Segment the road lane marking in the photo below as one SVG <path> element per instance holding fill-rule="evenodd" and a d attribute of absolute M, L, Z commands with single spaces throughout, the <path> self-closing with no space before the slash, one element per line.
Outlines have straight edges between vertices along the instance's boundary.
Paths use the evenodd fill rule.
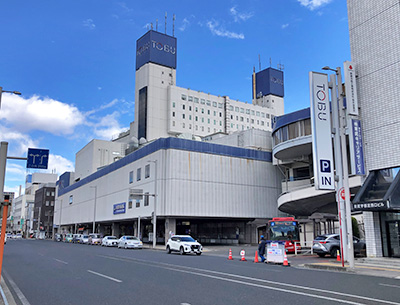
<path fill-rule="evenodd" d="M 52 258 L 56 261 L 64 264 L 68 264 L 69 263 L 55 258 Z"/>
<path fill-rule="evenodd" d="M 98 256 L 110 259 L 122 261 L 127 262 L 134 262 L 143 264 L 154 267 L 158 267 L 174 271 L 181 272 L 185 272 L 201 276 L 208 276 L 213 277 L 210 275 L 204 275 L 196 273 L 188 270 L 192 270 L 199 272 L 206 272 L 214 274 L 247 280 L 280 286 L 285 286 L 287 287 L 300 289 L 335 295 L 352 298 L 356 298 L 375 302 L 379 302 L 387 304 L 400 305 L 400 303 L 378 299 L 356 295 L 332 291 L 316 288 L 272 281 L 260 279 L 244 276 L 222 272 L 204 269 L 183 266 L 159 262 L 155 262 L 139 259 L 124 257 L 107 256 L 103 255 L 96 255 Z M 290 293 L 298 293 L 290 290 L 285 290 L 281 288 L 276 288 L 276 290 L 282 289 L 282 291 Z M 226 279 L 228 281 L 235 281 L 237 280 Z M 258 285 L 264 288 L 269 288 L 269 287 Z M 309 296 L 316 297 L 320 296 L 311 295 Z M 179 268 L 182 269 L 189 269 L 187 270 L 179 270 Z M 270 289 L 275 289 L 274 287 L 270 287 Z M 352 304 L 360 304 L 358 303 L 349 303 Z M 347 301 L 341 300 L 344 302 L 351 302 Z M 327 297 L 325 298 L 332 299 Z M 250 285 L 251 283 L 247 283 Z M 219 278 L 224 279 L 226 278 Z"/>
<path fill-rule="evenodd" d="M 31 305 L 30 303 L 22 292 L 18 287 L 14 281 L 11 278 L 7 272 L 3 271 L 8 281 L 12 287 L 14 291 L 19 299 L 21 301 L 22 305 Z"/>
<path fill-rule="evenodd" d="M 387 284 L 379 283 L 379 285 L 384 286 L 398 288 L 400 289 L 400 286 Z"/>
<path fill-rule="evenodd" d="M 87 270 L 88 272 L 99 276 L 105 278 L 116 282 L 121 283 L 122 281 L 112 277 L 96 272 L 95 271 Z"/>

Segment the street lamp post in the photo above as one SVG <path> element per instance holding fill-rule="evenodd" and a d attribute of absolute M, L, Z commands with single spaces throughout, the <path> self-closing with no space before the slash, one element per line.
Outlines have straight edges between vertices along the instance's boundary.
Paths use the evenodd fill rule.
<path fill-rule="evenodd" d="M 21 95 L 22 94 L 18 91 L 11 91 L 3 90 L 3 89 L 0 85 L 0 109 L 1 107 L 1 100 L 2 94 L 3 92 L 10 93 L 17 95 Z"/>
<path fill-rule="evenodd" d="M 95 226 L 95 221 L 96 211 L 97 191 L 97 186 L 90 186 L 90 188 L 94 188 L 95 190 L 94 206 L 93 217 L 93 233 L 96 233 Z"/>
<path fill-rule="evenodd" d="M 154 188 L 155 186 L 154 195 L 154 203 L 153 222 L 153 248 L 157 247 L 156 246 L 156 236 L 157 238 L 156 229 L 156 215 L 157 197 L 157 161 L 159 160 L 150 160 L 147 162 L 151 162 L 155 164 L 155 173 Z"/>
<path fill-rule="evenodd" d="M 341 243 L 344 245 L 342 254 L 347 260 L 351 269 L 354 269 L 354 260 L 353 239 L 351 213 L 350 200 L 350 195 L 348 173 L 347 150 L 346 131 L 346 114 L 343 100 L 344 94 L 342 84 L 341 68 L 339 66 L 335 69 L 325 66 L 322 70 L 330 70 L 336 72 L 337 82 L 336 84 L 336 78 L 331 76 L 332 86 L 332 104 L 333 126 L 335 130 L 335 159 L 337 174 L 339 177 L 339 183 L 336 191 L 336 195 L 339 207 L 339 212 L 341 236 Z M 336 96 L 336 92 L 338 92 L 338 99 Z"/>

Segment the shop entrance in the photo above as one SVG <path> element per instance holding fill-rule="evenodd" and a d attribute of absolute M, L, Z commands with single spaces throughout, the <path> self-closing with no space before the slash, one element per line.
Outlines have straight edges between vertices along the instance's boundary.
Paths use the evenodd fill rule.
<path fill-rule="evenodd" d="M 400 257 L 400 220 L 396 220 L 398 221 L 387 221 L 386 224 L 386 229 L 388 237 L 387 241 L 388 241 L 389 256 L 392 257 Z"/>

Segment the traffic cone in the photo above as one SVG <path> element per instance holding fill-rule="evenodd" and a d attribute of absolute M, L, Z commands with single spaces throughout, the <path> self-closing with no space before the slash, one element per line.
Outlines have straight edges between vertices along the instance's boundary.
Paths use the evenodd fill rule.
<path fill-rule="evenodd" d="M 245 258 L 245 251 L 242 249 L 241 253 L 240 251 L 241 259 L 240 261 L 247 261 Z"/>
<path fill-rule="evenodd" d="M 341 259 L 339 250 L 337 250 L 337 261 L 340 262 L 341 262 Z"/>
<path fill-rule="evenodd" d="M 258 257 L 258 253 L 256 249 L 255 256 L 254 263 L 259 263 Z"/>
<path fill-rule="evenodd" d="M 231 249 L 230 248 L 229 253 L 228 260 L 233 260 L 232 253 Z"/>
<path fill-rule="evenodd" d="M 284 257 L 283 266 L 286 267 L 290 266 L 290 265 L 287 258 L 286 252 L 284 252 Z"/>

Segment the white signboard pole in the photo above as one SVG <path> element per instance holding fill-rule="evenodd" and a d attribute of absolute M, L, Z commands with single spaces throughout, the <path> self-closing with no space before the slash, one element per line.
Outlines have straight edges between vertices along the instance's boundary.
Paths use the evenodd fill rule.
<path fill-rule="evenodd" d="M 309 72 L 310 85 L 311 119 L 312 135 L 313 161 L 315 189 L 320 190 L 334 190 L 335 186 L 333 164 L 332 135 L 331 128 L 331 114 L 329 100 L 328 78 L 326 74 L 314 72 Z"/>

